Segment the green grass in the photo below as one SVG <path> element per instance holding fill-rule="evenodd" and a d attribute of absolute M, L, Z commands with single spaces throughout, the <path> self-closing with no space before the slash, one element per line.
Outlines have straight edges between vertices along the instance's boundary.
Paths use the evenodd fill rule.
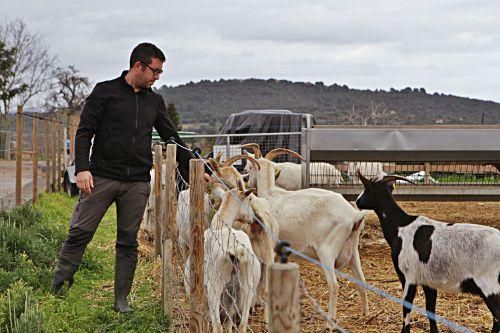
<path fill-rule="evenodd" d="M 114 206 L 108 210 L 86 252 L 81 266 L 75 277 L 75 284 L 64 297 L 53 297 L 48 290 L 52 270 L 61 242 L 61 237 L 52 237 L 59 240 L 57 245 L 45 241 L 47 256 L 41 258 L 43 263 L 49 263 L 49 267 L 45 268 L 38 281 L 19 277 L 24 284 L 20 286 L 10 284 L 10 289 L 20 290 L 16 294 L 26 294 L 31 304 L 31 309 L 37 322 L 42 321 L 41 330 L 33 324 L 28 331 L 57 332 L 166 332 L 168 327 L 168 320 L 164 317 L 159 298 L 155 290 L 159 288 L 156 279 L 150 275 L 155 263 L 140 259 L 132 292 L 132 305 L 137 311 L 124 315 L 113 311 L 114 250 L 116 235 L 116 215 Z M 49 239 L 54 234 L 59 236 L 63 230 L 63 240 L 66 235 L 72 210 L 76 200 L 60 194 L 51 194 L 41 196 L 40 203 L 36 205 L 36 210 L 39 214 L 40 224 L 45 226 L 40 232 L 45 233 L 44 237 Z M 2 294 L 5 303 L 8 290 Z M 0 333 L 6 328 L 0 327 Z"/>
<path fill-rule="evenodd" d="M 431 174 L 437 181 L 441 183 L 462 184 L 462 185 L 475 184 L 492 185 L 500 183 L 500 177 L 493 175 L 479 175 L 467 174 L 463 175 L 451 174 L 440 174 Z"/>

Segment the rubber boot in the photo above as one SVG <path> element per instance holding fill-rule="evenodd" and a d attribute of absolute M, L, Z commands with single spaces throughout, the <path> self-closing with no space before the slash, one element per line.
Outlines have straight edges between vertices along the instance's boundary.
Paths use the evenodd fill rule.
<path fill-rule="evenodd" d="M 67 281 L 68 289 L 72 286 L 74 281 L 73 277 L 78 268 L 78 265 L 74 265 L 64 260 L 59 258 L 56 265 L 54 269 L 54 276 L 52 281 L 50 287 L 51 292 L 55 295 L 60 295 L 63 286 Z"/>
<path fill-rule="evenodd" d="M 115 311 L 122 313 L 126 313 L 134 311 L 128 304 L 127 300 L 127 296 L 129 295 L 134 277 L 137 261 L 129 261 L 122 259 L 117 258 L 115 262 L 115 273 L 114 292 L 115 296 L 114 307 Z"/>

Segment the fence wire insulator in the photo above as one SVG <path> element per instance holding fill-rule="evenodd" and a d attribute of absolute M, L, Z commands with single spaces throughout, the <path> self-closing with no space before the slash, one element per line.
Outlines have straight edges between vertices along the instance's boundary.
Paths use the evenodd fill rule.
<path fill-rule="evenodd" d="M 290 248 L 290 243 L 286 241 L 280 240 L 276 243 L 275 252 L 279 255 L 280 259 L 280 263 L 284 263 L 282 264 L 288 263 L 288 258 L 291 253 Z"/>

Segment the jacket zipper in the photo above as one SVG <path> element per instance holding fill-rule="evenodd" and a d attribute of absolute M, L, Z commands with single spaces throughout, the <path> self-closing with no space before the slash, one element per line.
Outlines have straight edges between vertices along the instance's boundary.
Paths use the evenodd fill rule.
<path fill-rule="evenodd" d="M 138 126 L 138 121 L 139 105 L 138 96 L 139 95 L 135 94 L 136 104 L 136 111 L 135 124 L 135 128 L 132 139 L 132 157 L 135 153 L 135 136 L 137 132 Z M 129 160 L 129 164 L 127 167 L 127 176 L 130 177 L 130 159 L 132 158 L 131 156 Z"/>

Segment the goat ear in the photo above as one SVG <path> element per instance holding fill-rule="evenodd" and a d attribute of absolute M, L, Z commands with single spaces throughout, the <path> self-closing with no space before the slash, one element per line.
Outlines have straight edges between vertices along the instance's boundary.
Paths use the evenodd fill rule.
<path fill-rule="evenodd" d="M 215 156 L 215 161 L 219 164 L 221 163 L 221 159 L 223 154 L 224 153 L 220 152 Z"/>
<path fill-rule="evenodd" d="M 209 158 L 209 163 L 212 168 L 216 174 L 220 175 L 220 170 L 218 162 L 212 158 Z"/>
<path fill-rule="evenodd" d="M 371 181 L 364 177 L 359 170 L 358 168 L 356 175 L 357 173 L 357 175 L 362 183 L 365 187 L 368 187 L 371 182 Z"/>
<path fill-rule="evenodd" d="M 223 179 L 221 179 L 221 182 L 226 188 L 230 190 L 234 188 L 234 186 L 225 180 Z"/>
<path fill-rule="evenodd" d="M 276 181 L 279 177 L 281 172 L 281 169 L 276 169 L 275 174 L 275 179 Z"/>
<path fill-rule="evenodd" d="M 250 188 L 252 189 L 249 189 L 243 192 L 243 199 L 247 197 L 251 194 L 255 192 L 257 190 L 254 188 Z"/>
<path fill-rule="evenodd" d="M 226 182 L 223 180 L 216 179 L 212 179 L 204 185 L 208 193 L 212 192 L 216 187 L 218 187 L 222 189 L 223 191 L 227 191 L 225 187 L 231 188 L 230 186 L 228 187 L 227 182 Z"/>
<path fill-rule="evenodd" d="M 248 154 L 247 150 L 243 149 L 242 152 L 243 155 L 248 156 Z"/>
<path fill-rule="evenodd" d="M 396 175 L 387 175 L 382 178 L 381 182 L 386 183 L 388 184 L 393 183 L 397 180 L 400 180 L 408 182 L 412 184 L 416 185 L 414 182 L 404 177 Z"/>
<path fill-rule="evenodd" d="M 245 191 L 245 187 L 242 179 L 240 178 L 238 178 L 237 181 L 237 189 L 242 192 Z"/>

